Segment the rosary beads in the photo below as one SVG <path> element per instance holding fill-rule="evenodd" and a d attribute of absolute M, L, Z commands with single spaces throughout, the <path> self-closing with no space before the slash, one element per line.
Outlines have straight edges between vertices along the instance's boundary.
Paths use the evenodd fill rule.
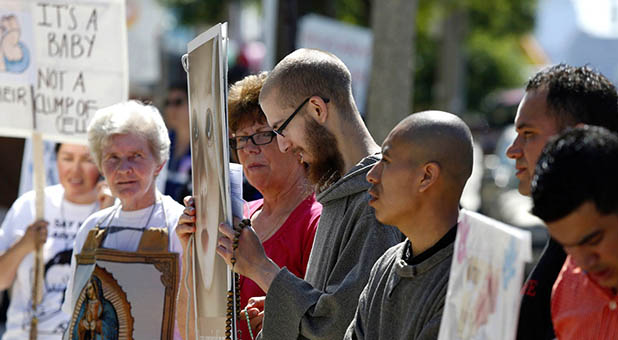
<path fill-rule="evenodd" d="M 238 226 L 234 226 L 234 230 L 235 232 L 233 242 L 233 252 L 231 260 L 233 275 L 233 287 L 228 291 L 227 298 L 226 330 L 225 334 L 226 336 L 226 340 L 232 340 L 231 334 L 232 326 L 232 322 L 240 318 L 240 284 L 239 275 L 234 272 L 235 263 L 236 263 L 235 253 L 238 246 L 239 238 L 243 228 L 251 226 L 251 221 L 248 219 L 243 219 Z M 234 304 L 235 306 L 236 314 L 234 316 Z M 252 334 L 250 326 L 249 327 L 250 334 L 251 332 Z M 253 340 L 253 336 L 251 333 L 251 337 Z"/>

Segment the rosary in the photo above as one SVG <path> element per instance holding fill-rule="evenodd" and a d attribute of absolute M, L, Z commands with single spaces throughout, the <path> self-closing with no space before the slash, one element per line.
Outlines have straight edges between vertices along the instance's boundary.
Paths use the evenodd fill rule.
<path fill-rule="evenodd" d="M 248 219 L 243 219 L 238 226 L 234 226 L 235 235 L 233 241 L 233 254 L 231 260 L 233 275 L 233 287 L 227 292 L 227 314 L 225 331 L 226 340 L 231 340 L 232 321 L 234 320 L 240 319 L 240 300 L 240 284 L 239 275 L 233 271 L 236 262 L 235 253 L 238 246 L 239 238 L 243 228 L 251 226 L 251 221 Z M 252 340 L 254 338 L 252 332 L 247 311 L 245 311 L 249 328 L 249 332 Z M 234 308 L 236 312 L 235 319 L 234 316 Z M 236 303 L 234 307 L 234 299 Z"/>

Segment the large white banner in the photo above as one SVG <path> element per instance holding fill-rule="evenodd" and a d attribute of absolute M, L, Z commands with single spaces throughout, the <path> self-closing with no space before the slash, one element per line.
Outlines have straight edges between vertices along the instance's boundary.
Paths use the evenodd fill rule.
<path fill-rule="evenodd" d="M 44 138 L 59 141 L 84 142 L 87 125 L 95 110 L 128 99 L 127 41 L 124 0 L 0 0 L 0 135 L 29 137 L 33 131 L 41 132 Z"/>
<path fill-rule="evenodd" d="M 474 212 L 461 210 L 445 305 L 438 340 L 514 340 L 515 336 L 521 296 L 520 291 L 522 283 L 525 263 L 531 261 L 531 239 L 530 232 L 512 227 Z"/>

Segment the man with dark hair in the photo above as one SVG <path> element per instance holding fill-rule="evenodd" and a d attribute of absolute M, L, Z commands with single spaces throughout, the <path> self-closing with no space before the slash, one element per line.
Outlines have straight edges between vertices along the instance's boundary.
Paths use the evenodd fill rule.
<path fill-rule="evenodd" d="M 351 90 L 351 75 L 346 66 L 334 55 L 318 50 L 300 49 L 285 57 L 270 73 L 260 92 L 260 103 L 269 124 L 276 132 L 280 151 L 296 153 L 308 170 L 308 178 L 316 186 L 317 198 L 323 208 L 304 280 L 296 277 L 285 268 L 280 268 L 265 255 L 256 235 L 247 228 L 239 235 L 238 248 L 234 250 L 235 232 L 228 226 L 221 226 L 220 231 L 226 236 L 219 240 L 218 253 L 231 265 L 231 257 L 235 258 L 234 270 L 256 282 L 266 293 L 261 339 L 341 339 L 354 315 L 359 296 L 368 279 L 373 264 L 386 250 L 404 239 L 398 229 L 378 223 L 373 209 L 368 206 L 369 196 L 367 192 L 369 185 L 364 176 L 379 159 L 380 148 L 371 137 L 355 105 Z"/>
<path fill-rule="evenodd" d="M 469 129 L 461 119 L 449 113 L 437 111 L 429 111 L 413 114 L 404 119 L 390 132 L 382 146 L 382 159 L 367 174 L 367 179 L 372 185 L 369 191 L 372 198 L 369 203 L 375 210 L 377 219 L 383 223 L 396 226 L 408 239 L 390 249 L 374 264 L 369 280 L 360 297 L 355 316 L 346 333 L 345 340 L 358 339 L 419 340 L 437 339 L 444 308 L 459 213 L 459 203 L 464 186 L 472 171 L 473 157 L 472 135 Z"/>
<path fill-rule="evenodd" d="M 548 144 L 540 157 L 532 184 L 533 213 L 545 221 L 552 236 L 569 254 L 554 286 L 551 303 L 551 311 L 556 337 L 561 340 L 614 339 L 618 337 L 618 235 L 618 148 L 618 136 L 605 128 L 586 126 L 570 130 Z"/>
<path fill-rule="evenodd" d="M 507 156 L 515 160 L 516 174 L 519 181 L 519 192 L 524 195 L 530 195 L 530 184 L 538 157 L 549 139 L 567 127 L 583 123 L 603 126 L 613 130 L 618 130 L 618 97 L 615 87 L 606 77 L 587 66 L 575 67 L 563 64 L 559 64 L 540 71 L 527 83 L 525 95 L 519 106 L 515 120 L 515 127 L 517 131 L 517 137 L 507 151 Z M 538 263 L 531 274 L 523 290 L 524 294 L 522 300 L 517 339 L 521 340 L 536 339 L 553 339 L 554 335 L 550 312 L 551 289 L 566 257 L 563 248 L 551 238 Z"/>

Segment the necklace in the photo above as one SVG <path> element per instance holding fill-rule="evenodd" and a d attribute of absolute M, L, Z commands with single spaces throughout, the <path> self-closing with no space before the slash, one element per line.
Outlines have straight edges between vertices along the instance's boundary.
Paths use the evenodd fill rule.
<path fill-rule="evenodd" d="M 132 227 L 134 228 L 128 227 L 110 227 L 111 223 L 113 220 L 115 214 L 119 215 L 117 216 L 119 219 L 120 215 L 120 209 L 121 205 L 118 205 L 114 210 L 110 219 L 107 224 L 106 229 L 116 228 L 120 228 L 135 229 L 145 230 L 152 217 L 154 211 L 158 203 L 157 199 L 153 204 L 147 219 L 145 223 L 142 228 L 138 228 Z"/>
<path fill-rule="evenodd" d="M 130 230 L 139 231 L 143 232 L 147 227 L 152 217 L 157 204 L 161 201 L 163 207 L 163 203 L 159 198 L 158 192 L 155 201 L 151 209 L 145 224 L 142 228 L 136 227 L 130 227 L 110 226 L 117 212 L 119 217 L 119 211 L 123 205 L 118 203 L 110 213 L 99 220 L 95 226 L 96 229 L 99 229 L 103 223 L 107 220 L 107 224 L 104 229 L 106 230 L 106 234 L 114 233 L 125 230 Z M 167 227 L 167 219 L 164 207 L 163 208 L 164 219 Z"/>

